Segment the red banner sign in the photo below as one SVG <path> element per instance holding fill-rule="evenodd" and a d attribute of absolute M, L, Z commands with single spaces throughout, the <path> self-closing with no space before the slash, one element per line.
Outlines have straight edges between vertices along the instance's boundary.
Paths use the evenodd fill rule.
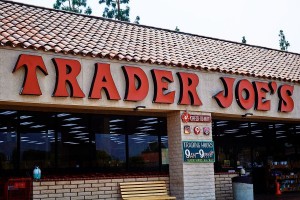
<path fill-rule="evenodd" d="M 191 115 L 187 112 L 184 112 L 181 116 L 182 122 L 186 123 L 189 122 L 211 122 L 211 117 L 208 115 Z"/>

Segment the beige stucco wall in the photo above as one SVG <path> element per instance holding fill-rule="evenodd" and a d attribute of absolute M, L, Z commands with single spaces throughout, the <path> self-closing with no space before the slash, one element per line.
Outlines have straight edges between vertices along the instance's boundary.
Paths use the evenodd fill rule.
<path fill-rule="evenodd" d="M 217 72 L 211 72 L 189 69 L 146 64 L 88 57 L 58 54 L 51 52 L 36 51 L 32 50 L 9 48 L 4 47 L 0 49 L 0 103 L 4 104 L 18 103 L 22 102 L 37 105 L 41 105 L 57 107 L 61 106 L 98 109 L 106 109 L 131 110 L 138 105 L 145 105 L 149 110 L 158 111 L 185 110 L 235 115 L 240 116 L 246 112 L 253 112 L 255 117 L 289 118 L 294 120 L 300 118 L 299 106 L 300 94 L 300 88 L 298 84 L 276 81 L 278 86 L 285 84 L 295 85 L 293 97 L 295 104 L 294 112 L 286 113 L 281 113 L 277 111 L 278 107 L 278 98 L 277 93 L 273 95 L 267 95 L 267 98 L 271 100 L 271 110 L 267 112 L 250 110 L 246 111 L 240 108 L 235 100 L 231 106 L 225 109 L 218 106 L 216 102 L 212 97 L 217 93 L 223 89 L 223 85 L 219 77 L 234 77 L 238 80 L 243 79 L 247 79 L 250 81 L 263 81 L 268 82 L 271 80 L 234 75 L 224 74 Z M 56 73 L 52 58 L 64 58 L 77 60 L 81 63 L 82 69 L 78 78 L 78 82 L 86 96 L 85 98 L 55 97 L 51 97 L 54 89 Z M 17 61 L 20 54 L 25 54 L 38 55 L 42 56 L 48 71 L 49 75 L 45 77 L 42 72 L 38 71 L 38 78 L 43 95 L 39 96 L 33 96 L 19 95 L 20 90 L 24 79 L 24 69 L 19 70 L 13 74 L 12 71 Z M 88 99 L 88 96 L 95 69 L 95 63 L 110 63 L 112 74 L 122 100 L 116 101 L 107 100 L 104 92 L 102 93 L 103 99 L 99 100 L 92 99 Z M 138 102 L 131 102 L 123 100 L 125 92 L 125 79 L 121 67 L 125 65 L 141 67 L 148 76 L 150 86 L 148 95 L 145 100 Z M 174 83 L 169 84 L 169 90 L 176 90 L 175 102 L 172 104 L 158 104 L 152 103 L 153 97 L 153 83 L 150 69 L 162 69 L 172 71 L 174 79 Z M 200 82 L 198 88 L 198 92 L 203 104 L 202 106 L 186 106 L 177 104 L 179 96 L 179 81 L 175 72 L 183 72 L 196 73 L 199 77 Z"/>

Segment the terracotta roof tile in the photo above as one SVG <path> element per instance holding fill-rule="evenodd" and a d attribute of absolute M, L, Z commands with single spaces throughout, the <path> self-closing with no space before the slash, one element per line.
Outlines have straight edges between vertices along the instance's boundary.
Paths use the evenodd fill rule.
<path fill-rule="evenodd" d="M 192 68 L 202 70 L 207 70 L 235 74 L 297 82 L 300 82 L 300 54 L 285 52 L 267 48 L 248 45 L 206 37 L 156 28 L 105 19 L 106 18 L 88 16 L 50 9 L 37 7 L 18 3 L 0 0 L 0 44 L 2 45 L 26 48 L 31 48 L 39 50 L 52 51 L 59 53 L 88 55 L 94 57 L 98 57 L 146 63 L 168 65 L 177 67 Z"/>

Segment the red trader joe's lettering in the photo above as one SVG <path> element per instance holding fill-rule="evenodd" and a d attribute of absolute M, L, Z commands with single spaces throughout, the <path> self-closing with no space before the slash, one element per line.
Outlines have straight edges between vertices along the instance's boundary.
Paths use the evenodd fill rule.
<path fill-rule="evenodd" d="M 149 84 L 148 79 L 145 73 L 141 68 L 128 66 L 124 66 L 122 67 L 126 80 L 126 90 L 124 99 L 130 101 L 140 101 L 146 98 L 149 88 Z M 137 82 L 137 86 L 136 84 Z"/>
<path fill-rule="evenodd" d="M 37 69 L 40 69 L 43 73 L 44 75 L 48 75 L 47 69 L 41 56 L 40 56 L 21 54 L 18 60 L 14 69 L 13 68 L 13 73 L 23 67 L 25 68 L 25 74 L 22 88 L 20 92 L 20 94 L 25 95 L 42 95 L 41 89 L 40 89 L 37 77 Z"/>
<path fill-rule="evenodd" d="M 270 100 L 266 100 L 266 94 L 270 92 L 270 89 L 268 83 L 262 82 L 254 82 L 253 84 L 255 89 L 256 95 L 255 106 L 256 110 L 266 111 L 270 110 L 270 105 L 271 107 Z"/>
<path fill-rule="evenodd" d="M 85 95 L 81 89 L 76 79 L 79 74 L 81 70 L 81 65 L 79 61 L 75 60 L 57 58 L 53 58 L 53 62 L 55 66 L 57 75 L 56 78 L 57 79 L 55 89 L 53 95 L 53 96 L 58 97 L 68 97 L 69 95 L 66 86 L 68 83 L 70 90 L 70 96 L 73 97 L 77 97 L 81 98 L 85 97 Z"/>
<path fill-rule="evenodd" d="M 113 79 L 111 73 L 110 69 L 110 65 L 108 64 L 97 63 L 95 67 L 95 72 L 91 88 L 89 96 L 89 98 L 94 99 L 102 99 L 101 95 L 101 91 L 102 89 L 105 91 L 106 95 L 109 100 L 119 100 L 121 99 Z"/>
<path fill-rule="evenodd" d="M 224 91 L 222 91 L 215 95 L 213 98 L 215 98 L 219 106 L 225 108 L 229 107 L 232 103 L 233 99 L 233 86 L 235 79 L 235 78 L 222 77 L 220 78 L 224 86 Z"/>
<path fill-rule="evenodd" d="M 278 98 L 279 96 L 279 106 L 278 110 L 282 112 L 291 112 L 293 110 L 294 106 L 294 102 L 292 98 L 292 94 L 293 94 L 294 87 L 289 85 L 283 85 L 279 87 Z"/>
<path fill-rule="evenodd" d="M 244 79 L 239 81 L 238 81 L 235 92 L 236 96 L 236 99 L 239 106 L 243 109 L 247 110 L 252 108 L 254 104 L 255 100 L 255 94 L 254 89 L 252 85 L 248 80 Z M 245 95 L 244 97 L 243 95 L 243 91 Z"/>
<path fill-rule="evenodd" d="M 234 85 L 235 79 L 232 78 L 220 77 L 224 87 L 224 90 L 217 93 L 214 97 L 220 107 L 227 108 L 232 104 L 233 98 L 233 92 L 235 88 L 235 98 L 238 104 L 241 108 L 246 110 L 250 109 L 254 106 L 254 110 L 266 111 L 270 110 L 271 106 L 271 101 L 267 99 L 266 95 L 269 94 L 271 95 L 275 93 L 277 89 L 277 82 L 270 82 L 270 83 L 255 81 L 252 83 L 245 79 L 238 81 L 234 89 Z M 294 106 L 294 102 L 292 96 L 294 87 L 289 85 L 283 85 L 278 88 L 279 106 L 279 112 L 289 112 L 293 111 Z"/>
<path fill-rule="evenodd" d="M 168 91 L 168 85 L 174 81 L 173 78 L 172 71 L 158 70 L 153 69 L 152 71 L 151 69 L 152 76 L 154 83 L 154 93 L 153 102 L 158 103 L 165 103 L 170 104 L 174 103 L 175 93 L 176 92 L 172 91 L 167 93 L 165 92 Z"/>
<path fill-rule="evenodd" d="M 194 105 L 198 106 L 202 105 L 202 103 L 199 97 L 197 92 L 197 88 L 199 81 L 199 77 L 195 74 L 190 73 L 178 72 L 177 75 L 179 79 L 180 85 L 180 95 L 178 104 L 183 105 Z"/>
<path fill-rule="evenodd" d="M 247 110 L 253 108 L 262 111 L 268 111 L 271 107 L 271 101 L 267 99 L 267 95 L 272 95 L 277 93 L 279 99 L 278 110 L 281 112 L 291 112 L 294 108 L 294 101 L 292 97 L 294 89 L 292 85 L 281 85 L 277 90 L 277 82 L 266 83 L 257 81 L 251 82 L 245 79 L 240 80 L 234 85 L 236 78 L 220 77 L 223 84 L 224 90 L 219 92 L 213 97 L 221 108 L 227 108 L 231 106 L 234 98 L 241 108 Z M 56 70 L 56 82 L 53 97 L 75 97 L 82 98 L 86 96 L 78 83 L 77 78 L 81 71 L 81 65 L 79 61 L 70 59 L 54 58 L 53 60 Z M 13 74 L 24 66 L 25 74 L 23 84 L 20 95 L 42 95 L 37 76 L 37 69 L 41 70 L 44 75 L 48 75 L 47 69 L 41 56 L 21 54 L 13 70 Z M 126 82 L 124 100 L 131 101 L 142 101 L 147 97 L 149 90 L 149 81 L 145 72 L 139 67 L 124 66 L 122 68 Z M 96 63 L 94 78 L 91 84 L 89 98 L 94 99 L 102 99 L 101 91 L 104 90 L 109 100 L 120 100 L 121 98 L 112 76 L 109 64 Z M 151 71 L 154 88 L 153 102 L 170 104 L 174 103 L 175 97 L 175 91 L 169 91 L 169 84 L 174 82 L 173 76 L 171 71 L 153 69 Z M 197 92 L 197 88 L 199 83 L 199 78 L 195 73 L 178 72 L 177 74 L 180 85 L 179 93 L 179 99 L 178 104 L 183 105 L 188 105 L 201 106 L 202 104 Z M 182 121 L 192 121 L 199 122 L 211 120 L 209 116 L 202 116 L 183 114 Z"/>

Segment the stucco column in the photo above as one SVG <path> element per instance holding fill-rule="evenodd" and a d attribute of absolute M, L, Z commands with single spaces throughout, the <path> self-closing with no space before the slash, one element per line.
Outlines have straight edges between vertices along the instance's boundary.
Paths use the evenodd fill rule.
<path fill-rule="evenodd" d="M 183 112 L 174 112 L 168 115 L 168 127 L 169 149 L 169 162 L 170 184 L 170 190 L 172 195 L 176 196 L 178 200 L 206 200 L 215 199 L 215 188 L 214 169 L 213 162 L 196 163 L 192 163 L 184 162 L 183 155 L 182 141 L 212 141 L 212 129 L 211 122 L 189 122 L 185 123 L 181 121 L 181 116 Z M 189 112 L 189 114 L 194 115 L 206 115 L 210 116 L 210 113 L 193 112 Z M 203 128 L 209 128 L 210 134 L 206 136 L 203 132 Z M 184 126 L 190 126 L 190 133 L 184 133 Z M 194 130 L 195 126 L 199 128 L 200 132 L 199 134 L 194 134 Z"/>

